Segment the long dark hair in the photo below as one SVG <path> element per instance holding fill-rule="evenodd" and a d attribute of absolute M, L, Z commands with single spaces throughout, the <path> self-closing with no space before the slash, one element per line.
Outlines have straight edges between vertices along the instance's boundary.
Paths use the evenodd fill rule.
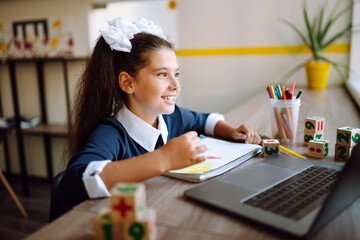
<path fill-rule="evenodd" d="M 111 50 L 109 45 L 105 41 L 101 35 L 98 40 L 92 54 L 88 60 L 85 70 L 77 85 L 77 90 L 71 112 L 71 119 L 68 119 L 69 138 L 66 153 L 66 159 L 73 157 L 85 146 L 87 139 L 98 123 L 100 119 L 114 115 L 116 115 L 127 99 L 127 94 L 119 87 L 118 76 L 120 72 L 125 71 L 130 75 L 135 77 L 139 70 L 149 64 L 149 53 L 165 48 L 174 50 L 172 44 L 165 40 L 154 35 L 143 33 L 138 33 L 131 40 L 132 48 L 130 53 Z"/>

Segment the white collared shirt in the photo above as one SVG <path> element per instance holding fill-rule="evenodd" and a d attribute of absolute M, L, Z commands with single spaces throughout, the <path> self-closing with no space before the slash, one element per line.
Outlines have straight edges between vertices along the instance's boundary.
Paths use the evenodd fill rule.
<path fill-rule="evenodd" d="M 166 144 L 168 135 L 168 131 L 167 126 L 162 116 L 163 115 L 158 115 L 158 130 L 137 116 L 133 113 L 125 106 L 118 113 L 117 119 L 123 126 L 126 130 L 130 136 L 135 141 L 149 152 L 154 151 L 156 143 L 161 133 L 164 144 Z"/>
<path fill-rule="evenodd" d="M 158 115 L 158 130 L 134 114 L 125 105 L 120 110 L 116 118 L 123 126 L 130 136 L 136 142 L 149 152 L 154 151 L 158 139 L 161 134 L 164 145 L 167 143 L 168 133 L 168 129 L 162 115 Z M 109 197 L 111 195 L 99 175 L 107 164 L 111 162 L 110 160 L 105 160 L 101 161 L 91 161 L 83 173 L 83 181 L 89 198 Z M 214 129 L 217 122 L 224 119 L 224 115 L 217 113 L 211 113 L 206 120 L 205 125 L 205 133 L 208 135 L 214 135 Z"/>

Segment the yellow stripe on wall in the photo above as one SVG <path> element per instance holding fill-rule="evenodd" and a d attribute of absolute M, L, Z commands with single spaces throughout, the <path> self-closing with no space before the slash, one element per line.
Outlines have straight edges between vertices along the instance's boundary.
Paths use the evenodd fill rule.
<path fill-rule="evenodd" d="M 311 53 L 309 48 L 304 45 L 297 46 L 283 46 L 261 47 L 255 47 L 233 48 L 206 49 L 180 49 L 176 51 L 177 56 L 183 57 L 202 56 L 228 55 L 255 55 L 278 54 L 307 54 Z M 327 49 L 324 53 L 343 53 L 348 54 L 350 51 L 350 43 L 340 43 L 338 44 L 334 44 Z"/>

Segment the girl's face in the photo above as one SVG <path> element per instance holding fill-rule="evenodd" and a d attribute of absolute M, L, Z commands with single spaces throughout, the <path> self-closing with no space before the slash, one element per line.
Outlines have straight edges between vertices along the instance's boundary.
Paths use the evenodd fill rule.
<path fill-rule="evenodd" d="M 133 93 L 130 95 L 128 103 L 129 103 L 128 109 L 139 117 L 153 126 L 157 127 L 157 115 L 162 114 L 169 114 L 173 112 L 175 108 L 175 102 L 180 90 L 180 86 L 178 81 L 179 71 L 176 56 L 173 50 L 164 48 L 154 52 L 148 53 L 148 58 L 150 62 L 148 65 L 140 70 L 133 80 Z"/>

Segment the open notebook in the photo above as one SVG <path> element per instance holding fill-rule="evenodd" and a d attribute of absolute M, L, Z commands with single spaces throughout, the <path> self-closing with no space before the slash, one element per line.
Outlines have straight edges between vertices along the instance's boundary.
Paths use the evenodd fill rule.
<path fill-rule="evenodd" d="M 164 175 L 189 181 L 194 182 L 200 182 L 211 178 L 219 175 L 233 168 L 246 161 L 254 156 L 258 154 L 262 151 L 262 147 L 258 145 L 252 144 L 248 144 L 231 142 L 213 138 L 209 137 L 201 136 L 201 140 L 200 145 L 207 145 L 207 151 L 200 155 L 205 155 L 206 159 L 204 162 L 197 164 L 181 169 L 170 171 L 164 174 Z"/>

